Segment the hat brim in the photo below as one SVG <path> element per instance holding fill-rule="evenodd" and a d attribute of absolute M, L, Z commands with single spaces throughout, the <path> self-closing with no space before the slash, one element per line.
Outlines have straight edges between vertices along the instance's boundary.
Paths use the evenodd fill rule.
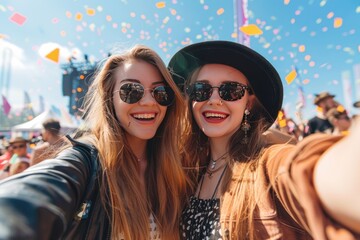
<path fill-rule="evenodd" d="M 266 110 L 265 117 L 269 125 L 272 125 L 277 118 L 278 112 L 281 108 L 283 99 L 283 87 L 281 79 L 278 73 L 271 63 L 258 53 L 247 47 L 238 43 L 226 41 L 205 41 L 207 42 L 196 43 L 185 47 L 177 52 L 170 60 L 168 67 L 173 76 L 174 80 L 179 87 L 183 89 L 184 84 L 194 70 L 206 64 L 214 63 L 227 65 L 237 69 L 244 74 L 247 78 L 255 95 Z"/>
<path fill-rule="evenodd" d="M 321 97 L 317 96 L 314 101 L 314 104 L 317 105 L 322 101 L 328 98 L 333 98 L 336 96 L 334 95 L 328 94 L 330 95 L 323 96 Z"/>
<path fill-rule="evenodd" d="M 356 108 L 360 108 L 360 101 L 357 101 L 352 105 Z"/>

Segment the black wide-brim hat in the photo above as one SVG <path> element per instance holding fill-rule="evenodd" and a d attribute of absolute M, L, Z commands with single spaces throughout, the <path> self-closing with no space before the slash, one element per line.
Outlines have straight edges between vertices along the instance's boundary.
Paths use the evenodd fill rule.
<path fill-rule="evenodd" d="M 282 105 L 283 97 L 283 87 L 281 79 L 278 73 L 271 63 L 258 53 L 250 48 L 235 42 L 225 41 L 204 41 L 206 42 L 197 43 L 187 46 L 178 51 L 171 59 L 168 65 L 170 71 L 176 84 L 182 89 L 188 79 L 194 70 L 206 64 L 211 64 L 211 63 L 228 65 L 242 72 L 247 78 L 255 95 L 266 110 L 262 115 L 265 117 L 269 127 L 273 124 L 277 117 Z"/>

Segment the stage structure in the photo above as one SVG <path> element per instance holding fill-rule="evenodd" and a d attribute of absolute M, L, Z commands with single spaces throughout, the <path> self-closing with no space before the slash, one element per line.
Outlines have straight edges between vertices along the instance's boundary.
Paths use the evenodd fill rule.
<path fill-rule="evenodd" d="M 82 110 L 82 106 L 86 92 L 93 79 L 93 76 L 96 69 L 96 64 L 89 62 L 87 57 L 85 54 L 85 62 L 73 62 L 71 61 L 67 64 L 62 64 L 61 67 L 63 70 L 62 84 L 62 88 L 63 96 L 69 96 L 70 98 L 68 108 L 69 106 L 69 114 L 76 116 L 82 116 L 83 114 Z"/>

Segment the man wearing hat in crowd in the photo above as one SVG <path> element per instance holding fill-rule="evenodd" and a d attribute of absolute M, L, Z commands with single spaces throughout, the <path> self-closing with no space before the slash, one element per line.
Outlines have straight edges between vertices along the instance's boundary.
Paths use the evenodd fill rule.
<path fill-rule="evenodd" d="M 346 111 L 342 106 L 338 106 L 337 108 L 333 108 L 328 111 L 327 113 L 327 117 L 329 121 L 333 126 L 333 130 L 332 134 L 335 135 L 347 135 L 348 133 L 348 131 L 351 125 L 351 120 Z"/>
<path fill-rule="evenodd" d="M 31 165 L 34 165 L 50 157 L 54 150 L 58 149 L 64 144 L 64 140 L 60 134 L 61 127 L 60 122 L 56 119 L 52 118 L 48 118 L 50 119 L 45 120 L 42 125 L 43 126 L 42 133 L 42 139 L 44 143 L 40 145 L 35 147 L 32 153 L 31 158 Z"/>
<path fill-rule="evenodd" d="M 307 134 L 308 135 L 312 134 L 317 132 L 330 133 L 334 130 L 332 125 L 328 120 L 326 115 L 328 111 L 332 108 L 336 108 L 339 104 L 334 100 L 335 95 L 333 95 L 328 92 L 322 92 L 319 94 L 315 94 L 314 104 L 317 106 L 317 115 L 309 120 L 308 122 L 308 126 L 309 128 Z"/>

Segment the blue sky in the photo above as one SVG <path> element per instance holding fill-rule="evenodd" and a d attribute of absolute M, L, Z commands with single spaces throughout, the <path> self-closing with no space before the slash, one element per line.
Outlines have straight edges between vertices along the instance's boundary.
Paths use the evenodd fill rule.
<path fill-rule="evenodd" d="M 83 60 L 83 54 L 89 55 L 91 61 L 99 61 L 115 48 L 119 50 L 140 43 L 150 46 L 160 54 L 166 63 L 177 50 L 190 43 L 208 40 L 221 40 L 238 41 L 234 34 L 237 30 L 234 19 L 236 1 L 204 0 L 172 0 L 168 1 L 128 0 L 105 1 L 95 0 L 66 0 L 62 1 L 46 0 L 1 0 L 0 7 L 0 76 L 9 75 L 9 89 L 5 89 L 4 81 L 0 82 L 0 86 L 13 108 L 21 107 L 24 101 L 24 90 L 29 92 L 35 110 L 39 108 L 39 95 L 43 96 L 47 106 L 54 105 L 67 108 L 70 99 L 62 96 L 62 71 L 60 66 L 71 55 L 76 57 L 77 61 Z M 335 94 L 338 101 L 346 106 L 353 114 L 357 111 L 349 106 L 356 100 L 360 100 L 360 91 L 356 91 L 355 79 L 360 77 L 355 74 L 355 66 L 360 64 L 360 0 L 355 0 L 247 0 L 247 16 L 249 24 L 255 24 L 264 32 L 260 35 L 250 36 L 250 46 L 263 55 L 275 66 L 283 80 L 284 88 L 284 107 L 289 115 L 296 119 L 296 105 L 298 101 L 298 86 L 301 85 L 305 94 L 306 104 L 303 110 L 304 118 L 308 118 L 315 114 L 315 108 L 312 103 L 314 94 L 325 90 Z M 60 50 L 60 63 L 54 63 L 43 56 L 58 47 Z M 285 78 L 296 66 L 299 76 L 290 84 L 286 83 Z M 9 19 L 17 13 L 27 18 L 21 26 Z M 11 69 L 7 63 L 11 60 Z M 344 78 L 348 79 L 344 86 Z"/>

